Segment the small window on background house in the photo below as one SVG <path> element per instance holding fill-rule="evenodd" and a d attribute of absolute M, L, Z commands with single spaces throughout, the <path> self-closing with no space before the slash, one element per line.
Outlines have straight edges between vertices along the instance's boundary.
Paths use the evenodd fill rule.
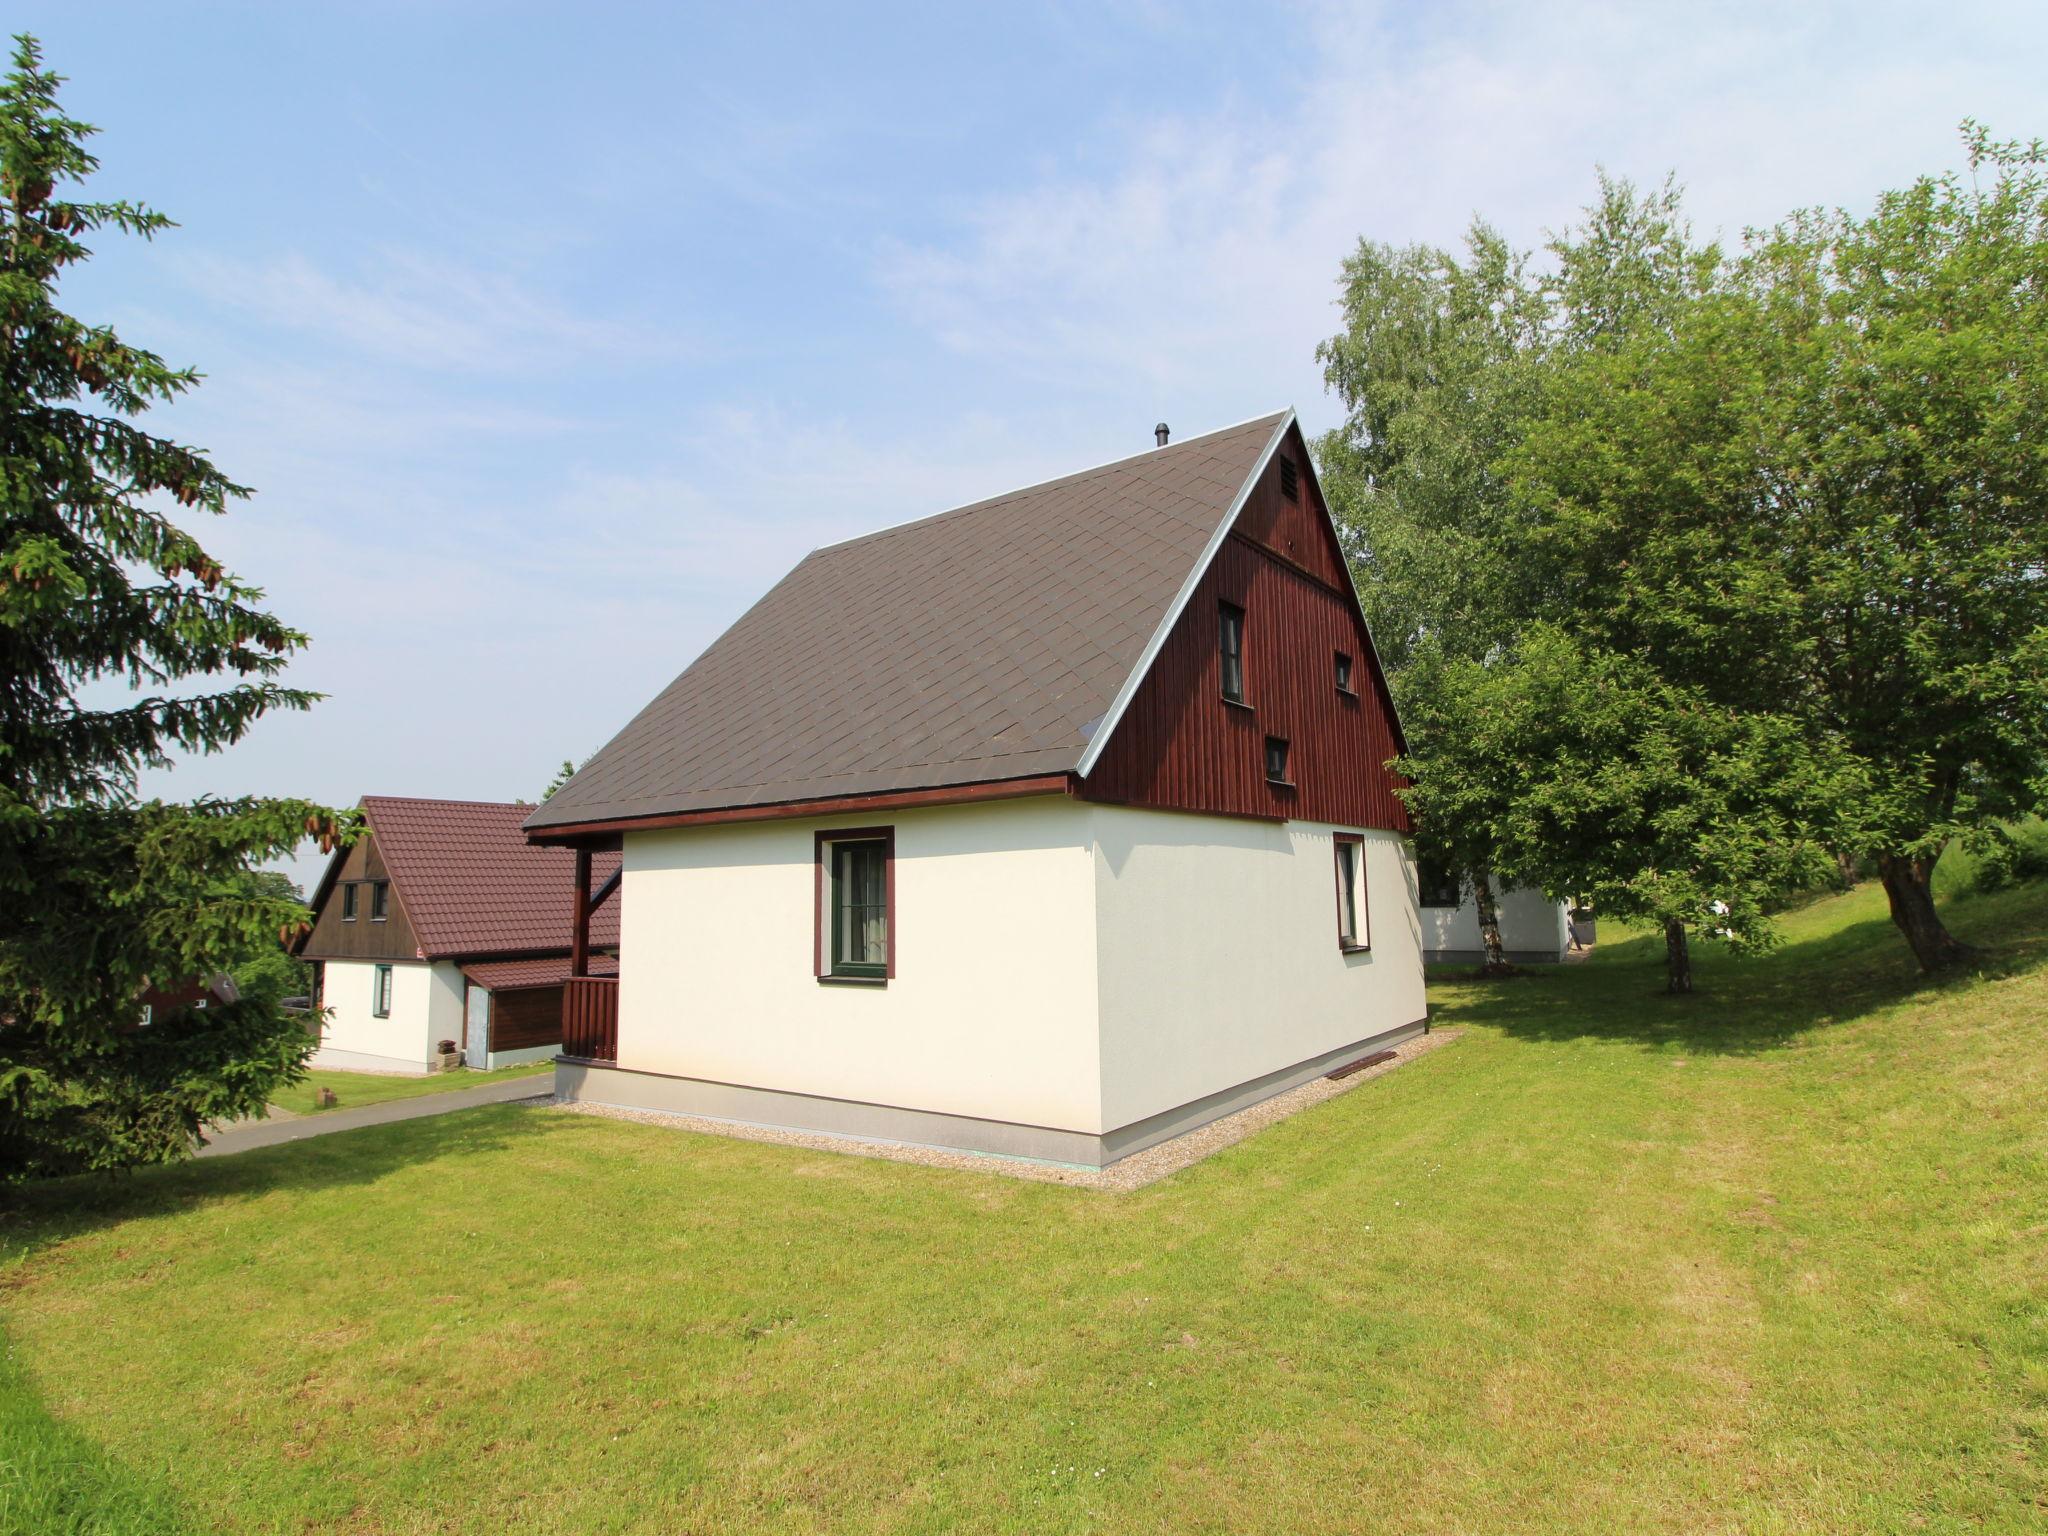
<path fill-rule="evenodd" d="M 834 841 L 828 844 L 830 881 L 830 975 L 842 977 L 881 979 L 889 974 L 888 843 L 883 838 Z"/>
<path fill-rule="evenodd" d="M 1369 932 L 1366 925 L 1363 895 L 1364 875 L 1362 861 L 1363 841 L 1354 835 L 1338 834 L 1335 843 L 1336 879 L 1340 947 L 1348 952 L 1369 947 Z"/>
<path fill-rule="evenodd" d="M 1335 687 L 1342 692 L 1349 693 L 1354 691 L 1352 682 L 1353 662 L 1350 656 L 1339 651 L 1335 656 Z"/>
<path fill-rule="evenodd" d="M 351 882 L 344 884 L 342 891 L 342 920 L 346 922 L 356 921 L 358 913 L 358 884 Z"/>
<path fill-rule="evenodd" d="M 1244 610 L 1230 603 L 1221 603 L 1219 607 L 1219 646 L 1221 666 L 1221 688 L 1223 699 L 1240 704 L 1245 701 L 1243 654 Z"/>
<path fill-rule="evenodd" d="M 1427 908 L 1458 908 L 1462 903 L 1462 883 L 1458 876 L 1440 864 L 1425 860 L 1418 864 L 1419 906 Z"/>
<path fill-rule="evenodd" d="M 371 920 L 376 921 L 384 921 L 388 919 L 389 898 L 389 884 L 385 881 L 373 882 L 371 889 Z"/>
<path fill-rule="evenodd" d="M 1283 496 L 1290 501 L 1299 501 L 1299 484 L 1296 464 L 1291 458 L 1283 456 L 1280 460 L 1280 483 Z"/>
<path fill-rule="evenodd" d="M 1288 783 L 1289 744 L 1286 739 L 1268 736 L 1265 741 L 1265 766 L 1267 779 L 1274 783 Z"/>
<path fill-rule="evenodd" d="M 373 1016 L 380 1018 L 389 1017 L 391 1011 L 393 967 L 381 964 L 374 967 L 372 1009 Z"/>

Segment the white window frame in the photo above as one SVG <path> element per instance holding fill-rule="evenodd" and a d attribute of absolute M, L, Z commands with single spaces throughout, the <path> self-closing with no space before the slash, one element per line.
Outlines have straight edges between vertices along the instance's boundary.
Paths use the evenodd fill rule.
<path fill-rule="evenodd" d="M 1370 950 L 1370 931 L 1363 838 L 1360 834 L 1338 833 L 1333 840 L 1339 947 L 1344 953 L 1359 953 Z"/>

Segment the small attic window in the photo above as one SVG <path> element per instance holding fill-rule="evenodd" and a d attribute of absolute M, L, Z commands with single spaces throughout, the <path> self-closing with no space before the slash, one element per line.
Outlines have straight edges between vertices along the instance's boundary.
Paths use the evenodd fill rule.
<path fill-rule="evenodd" d="M 1290 501 L 1299 501 L 1299 483 L 1297 467 L 1295 463 L 1290 457 L 1282 456 L 1279 461 L 1280 469 L 1280 483 L 1282 495 Z"/>
<path fill-rule="evenodd" d="M 1349 694 L 1355 692 L 1353 685 L 1353 661 L 1351 656 L 1342 652 L 1336 652 L 1334 661 L 1335 686 L 1339 692 Z"/>
<path fill-rule="evenodd" d="M 1265 739 L 1265 768 L 1267 780 L 1271 783 L 1284 785 L 1291 783 L 1288 777 L 1289 753 L 1289 742 L 1283 738 L 1270 736 Z"/>

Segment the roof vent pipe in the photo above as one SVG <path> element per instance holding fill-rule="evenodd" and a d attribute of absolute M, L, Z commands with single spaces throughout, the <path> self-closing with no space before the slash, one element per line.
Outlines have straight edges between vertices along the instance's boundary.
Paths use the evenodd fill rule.
<path fill-rule="evenodd" d="M 1155 427 L 1155 438 L 1158 446 L 1163 447 L 1168 444 L 1170 432 L 1168 424 L 1160 421 Z"/>

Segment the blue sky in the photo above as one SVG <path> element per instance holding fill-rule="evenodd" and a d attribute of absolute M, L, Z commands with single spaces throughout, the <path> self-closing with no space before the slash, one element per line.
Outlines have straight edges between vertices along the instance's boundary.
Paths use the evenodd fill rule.
<path fill-rule="evenodd" d="M 314 640 L 293 678 L 331 696 L 307 716 L 271 719 L 235 750 L 151 778 L 153 792 L 532 797 L 564 756 L 587 756 L 810 547 L 1147 446 L 1157 419 L 1185 435 L 1293 403 L 1312 432 L 1336 420 L 1311 354 L 1333 325 L 1336 267 L 1356 239 L 1454 241 L 1476 210 L 1531 245 L 1589 198 L 1596 164 L 1645 180 L 1678 173 L 1699 226 L 1732 234 L 1806 202 L 1864 205 L 1877 189 L 1957 163 L 1956 122 L 1975 114 L 2005 136 L 2047 134 L 2048 9 L 2034 4 L 1103 6 L 226 5 L 15 2 L 9 23 L 40 35 L 74 112 L 101 126 L 99 194 L 145 198 L 183 225 L 150 247 L 109 239 L 65 291 L 72 311 L 209 374 L 207 386 L 159 420 L 260 493 L 201 536 Z"/>

